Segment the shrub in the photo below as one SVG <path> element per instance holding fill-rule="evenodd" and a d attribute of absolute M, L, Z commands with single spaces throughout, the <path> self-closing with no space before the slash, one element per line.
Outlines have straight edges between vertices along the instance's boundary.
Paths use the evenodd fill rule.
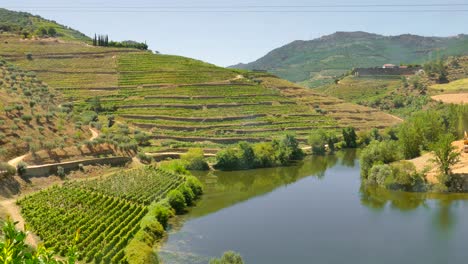
<path fill-rule="evenodd" d="M 159 165 L 160 168 L 168 171 L 173 172 L 177 174 L 186 175 L 190 175 L 190 172 L 186 169 L 186 165 L 183 161 L 179 160 L 172 160 L 168 161 L 160 162 Z"/>
<path fill-rule="evenodd" d="M 375 164 L 387 164 L 401 159 L 401 155 L 396 142 L 392 141 L 383 141 L 381 142 L 377 141 L 373 141 L 363 150 L 360 156 L 361 171 L 361 175 L 366 181 L 370 170 Z"/>
<path fill-rule="evenodd" d="M 367 184 L 376 185 L 384 187 L 385 185 L 386 180 L 392 177 L 393 175 L 392 169 L 390 165 L 384 164 L 378 164 L 371 167 L 373 168 L 370 169 L 368 177 L 366 182 Z"/>
<path fill-rule="evenodd" d="M 196 197 L 197 198 L 203 194 L 203 186 L 199 179 L 193 176 L 187 176 L 186 179 L 186 185 L 192 190 Z"/>
<path fill-rule="evenodd" d="M 310 146 L 311 144 L 312 149 L 312 153 L 316 155 L 322 155 L 326 153 L 326 149 L 325 145 L 328 144 L 328 137 L 325 131 L 323 130 L 315 130 L 309 135 L 308 142 Z"/>
<path fill-rule="evenodd" d="M 194 193 L 191 188 L 186 185 L 187 184 L 182 184 L 179 189 L 179 190 L 183 195 L 186 202 L 187 206 L 189 206 L 193 205 L 193 203 L 196 197 Z"/>
<path fill-rule="evenodd" d="M 402 189 L 410 191 L 411 190 L 416 190 L 421 188 L 424 183 L 423 175 L 417 174 L 416 169 L 414 164 L 408 161 L 400 161 L 391 164 L 393 175 L 393 180 L 386 183 L 391 187 L 398 189 Z"/>
<path fill-rule="evenodd" d="M 134 139 L 137 141 L 138 145 L 142 146 L 146 146 L 150 145 L 149 139 L 150 139 L 149 135 L 143 132 L 139 132 L 141 133 L 137 133 L 134 135 Z"/>
<path fill-rule="evenodd" d="M 192 148 L 191 150 L 190 148 L 186 154 L 182 155 L 181 159 L 186 163 L 186 168 L 190 170 L 208 170 L 209 168 L 208 163 L 205 161 L 204 156 L 203 150 L 199 148 Z"/>
<path fill-rule="evenodd" d="M 17 171 L 19 175 L 24 175 L 27 170 L 28 164 L 24 162 L 23 163 L 22 161 L 18 163 L 17 166 Z"/>
<path fill-rule="evenodd" d="M 6 162 L 0 162 L 0 172 L 3 172 L 3 176 L 7 176 L 6 177 L 15 175 L 16 173 L 16 168 L 10 165 Z M 0 175 L 1 177 L 1 173 Z"/>
<path fill-rule="evenodd" d="M 64 168 L 62 166 L 58 166 L 57 169 L 57 177 L 58 175 L 61 179 L 62 178 L 66 176 Z"/>
<path fill-rule="evenodd" d="M 347 148 L 356 148 L 357 146 L 357 136 L 354 128 L 352 127 L 346 127 L 348 128 L 344 128 L 342 132 L 344 141 Z"/>
<path fill-rule="evenodd" d="M 180 214 L 184 212 L 187 205 L 184 195 L 178 190 L 171 190 L 167 195 L 168 201 L 171 207 L 175 210 L 177 214 Z"/>
<path fill-rule="evenodd" d="M 240 167 L 240 160 L 235 149 L 231 147 L 228 148 L 223 150 L 219 151 L 216 156 L 217 164 L 216 162 L 216 167 L 225 170 L 232 170 L 236 169 Z"/>
<path fill-rule="evenodd" d="M 155 207 L 151 209 L 153 214 L 157 220 L 162 225 L 164 229 L 166 229 L 168 225 L 168 221 L 171 216 L 173 215 L 173 211 L 169 208 L 159 203 L 155 206 Z"/>
<path fill-rule="evenodd" d="M 216 258 L 210 260 L 209 264 L 242 264 L 244 263 L 242 258 L 239 254 L 232 251 L 226 251 L 220 259 L 216 259 Z"/>
<path fill-rule="evenodd" d="M 151 163 L 152 159 L 152 157 L 147 155 L 143 152 L 140 152 L 137 154 L 137 158 L 142 162 L 146 164 L 147 164 Z"/>

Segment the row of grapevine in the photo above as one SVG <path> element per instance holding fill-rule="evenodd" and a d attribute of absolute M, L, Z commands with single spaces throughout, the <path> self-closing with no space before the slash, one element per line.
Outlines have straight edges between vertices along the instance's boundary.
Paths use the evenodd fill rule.
<path fill-rule="evenodd" d="M 146 205 L 164 198 L 168 191 L 175 188 L 181 184 L 184 179 L 182 176 L 159 169 L 151 167 L 146 167 L 142 168 L 133 169 L 130 174 L 129 171 L 122 171 L 115 174 L 110 177 L 95 180 L 73 183 L 71 185 L 117 197 L 118 197 L 138 203 L 146 204 Z"/>
<path fill-rule="evenodd" d="M 70 245 L 75 244 L 80 254 L 80 261 L 88 263 L 125 263 L 124 249 L 140 228 L 140 221 L 148 212 L 148 204 L 164 198 L 169 191 L 179 187 L 184 181 L 184 177 L 163 170 L 147 167 L 123 171 L 102 179 L 68 183 L 61 187 L 56 186 L 25 197 L 17 202 L 22 207 L 22 213 L 31 229 L 44 241 L 45 245 L 61 255 L 65 255 Z M 79 240 L 74 240 L 77 231 L 79 231 Z"/>

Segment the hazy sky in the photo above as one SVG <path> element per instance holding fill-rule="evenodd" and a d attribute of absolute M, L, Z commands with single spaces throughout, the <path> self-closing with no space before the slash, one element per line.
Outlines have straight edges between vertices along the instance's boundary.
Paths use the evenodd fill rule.
<path fill-rule="evenodd" d="M 449 36 L 468 32 L 468 12 L 459 12 L 468 9 L 468 0 L 389 0 L 385 1 L 367 0 L 256 0 L 215 0 L 191 1 L 183 0 L 161 1 L 139 0 L 130 1 L 88 0 L 67 1 L 63 0 L 0 0 L 0 7 L 31 12 L 76 29 L 90 36 L 96 33 L 108 34 L 111 39 L 116 40 L 132 39 L 147 42 L 151 49 L 164 53 L 188 56 L 223 66 L 256 60 L 271 50 L 298 39 L 306 40 L 315 38 L 338 31 L 364 31 L 388 35 L 408 33 L 429 36 Z M 406 12 L 367 12 L 368 11 L 402 10 Z M 440 12 L 440 10 L 458 10 L 458 12 Z M 453 6 L 436 6 L 439 4 L 450 4 Z M 436 10 L 436 12 L 425 12 L 428 10 Z"/>

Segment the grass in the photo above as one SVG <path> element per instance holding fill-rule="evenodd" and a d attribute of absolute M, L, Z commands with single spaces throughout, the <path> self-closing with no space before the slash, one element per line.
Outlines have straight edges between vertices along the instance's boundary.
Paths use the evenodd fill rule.
<path fill-rule="evenodd" d="M 401 78 L 389 78 L 367 77 L 357 77 L 349 76 L 341 80 L 340 80 L 338 84 L 331 84 L 315 89 L 326 94 L 335 96 L 341 99 L 352 102 L 357 103 L 368 101 L 378 100 L 393 92 L 397 89 L 401 87 Z"/>
<path fill-rule="evenodd" d="M 119 85 L 132 85 L 155 84 L 179 84 L 211 82 L 222 81 L 235 77 L 236 73 L 232 70 L 221 68 L 214 65 L 199 61 L 178 56 L 166 55 L 157 55 L 147 52 L 148 53 L 130 54 L 123 54 L 119 56 L 118 65 L 118 69 L 121 73 L 119 76 Z"/>
<path fill-rule="evenodd" d="M 468 78 L 467 78 L 457 80 L 444 84 L 435 84 L 431 86 L 429 88 L 431 92 L 440 93 L 447 93 L 460 92 L 464 92 L 468 91 Z"/>

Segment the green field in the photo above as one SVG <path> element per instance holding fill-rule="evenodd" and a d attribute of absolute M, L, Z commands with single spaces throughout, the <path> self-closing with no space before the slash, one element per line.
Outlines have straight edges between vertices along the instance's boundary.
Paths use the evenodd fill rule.
<path fill-rule="evenodd" d="M 457 80 L 444 84 L 437 84 L 430 86 L 431 93 L 432 92 L 437 93 L 464 92 L 468 91 L 468 78 L 467 78 Z"/>
<path fill-rule="evenodd" d="M 67 248 L 73 243 L 77 231 L 79 231 L 79 239 L 76 243 L 77 248 L 81 255 L 80 259 L 85 262 L 121 263 L 125 258 L 124 250 L 129 242 L 140 228 L 140 221 L 148 211 L 147 205 L 162 200 L 170 190 L 177 189 L 184 181 L 183 177 L 158 169 L 142 167 L 138 169 L 123 171 L 105 178 L 89 181 L 70 183 L 62 187 L 53 187 L 18 200 L 22 214 L 31 228 L 44 242 L 47 247 L 53 248 L 63 256 L 67 253 Z"/>

